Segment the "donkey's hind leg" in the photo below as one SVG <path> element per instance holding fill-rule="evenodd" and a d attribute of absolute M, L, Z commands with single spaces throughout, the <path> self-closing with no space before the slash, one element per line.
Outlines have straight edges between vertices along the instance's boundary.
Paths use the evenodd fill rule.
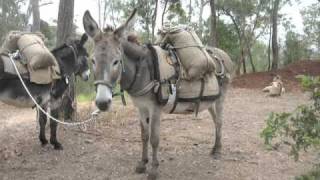
<path fill-rule="evenodd" d="M 142 148 L 142 157 L 141 161 L 139 161 L 136 167 L 136 173 L 144 173 L 146 170 L 146 165 L 148 162 L 148 150 L 149 132 L 149 121 L 148 112 L 146 111 L 140 110 L 140 124 L 141 130 Z"/>
<path fill-rule="evenodd" d="M 148 174 L 148 180 L 156 180 L 158 176 L 158 166 L 159 168 L 158 153 L 159 144 L 160 138 L 159 140 L 160 130 L 160 117 L 161 111 L 159 107 L 154 107 L 154 109 L 151 114 L 150 134 L 150 141 L 152 148 L 152 160 L 151 169 Z"/>
<path fill-rule="evenodd" d="M 218 157 L 221 152 L 222 143 L 221 142 L 221 131 L 222 123 L 221 119 L 218 118 L 218 114 L 216 110 L 216 108 L 213 104 L 213 106 L 209 108 L 209 111 L 212 117 L 214 123 L 215 129 L 215 138 L 214 145 L 212 149 L 211 154 L 216 156 Z"/>
<path fill-rule="evenodd" d="M 221 130 L 223 122 L 222 117 L 223 109 L 223 105 L 225 96 L 227 89 L 226 85 L 221 87 L 221 93 L 220 97 L 216 100 L 214 104 L 208 109 L 212 117 L 213 121 L 215 125 L 215 140 L 213 148 L 211 154 L 216 156 L 218 158 L 221 153 L 222 144 L 221 142 L 222 130 Z"/>
<path fill-rule="evenodd" d="M 63 149 L 62 145 L 58 142 L 56 134 L 57 130 L 57 124 L 58 126 L 57 122 L 51 119 L 50 122 L 50 128 L 51 132 L 50 143 L 55 147 L 53 148 L 57 150 L 61 150 Z M 59 112 L 58 110 L 51 110 L 51 116 L 55 118 L 58 118 Z"/>
<path fill-rule="evenodd" d="M 38 119 L 40 128 L 39 139 L 43 147 L 44 146 L 47 144 L 48 144 L 48 140 L 46 139 L 45 130 L 47 120 L 47 116 L 43 113 L 41 112 L 43 111 L 38 110 L 39 116 L 37 117 Z"/>

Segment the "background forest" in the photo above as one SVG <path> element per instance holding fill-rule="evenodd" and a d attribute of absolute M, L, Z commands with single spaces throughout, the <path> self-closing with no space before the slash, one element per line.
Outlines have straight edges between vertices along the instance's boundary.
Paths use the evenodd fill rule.
<path fill-rule="evenodd" d="M 303 19 L 303 27 L 296 27 L 293 21 L 285 14 L 281 13 L 282 9 L 294 5 L 302 5 L 307 2 L 296 0 L 152 0 L 125 0 L 121 1 L 115 0 L 96 0 L 89 2 L 94 5 L 98 12 L 94 12 L 99 15 L 95 18 L 101 27 L 108 25 L 117 26 L 126 18 L 133 8 L 138 7 L 139 15 L 139 19 L 136 26 L 136 30 L 141 42 L 147 43 L 155 41 L 158 28 L 166 23 L 175 24 L 186 24 L 193 27 L 204 43 L 210 45 L 218 47 L 226 51 L 237 65 L 237 74 L 266 71 L 274 70 L 299 60 L 308 60 L 319 59 L 320 53 L 320 2 L 314 0 L 307 3 L 310 5 L 295 13 L 300 13 Z M 62 15 L 58 21 L 58 14 L 52 14 L 55 23 L 48 22 L 41 20 L 41 8 L 51 5 L 58 2 L 47 0 L 1 0 L 1 15 L 0 40 L 2 42 L 6 34 L 11 30 L 22 30 L 35 31 L 39 29 L 44 33 L 48 40 L 47 45 L 51 48 L 62 43 L 68 38 L 80 35 L 82 30 L 81 23 L 74 23 L 72 27 L 65 26 L 71 23 L 74 16 L 68 15 Z M 83 3 L 83 1 L 74 0 L 60 2 L 59 11 L 65 6 L 70 10 L 63 12 L 66 13 L 74 10 L 75 3 Z M 89 92 L 93 90 L 81 83 L 80 82 L 81 92 Z M 302 33 L 296 32 L 296 29 L 301 29 Z M 89 49 L 92 49 L 92 44 L 88 44 Z M 60 30 L 56 27 L 60 25 Z"/>
<path fill-rule="evenodd" d="M 138 7 L 139 13 L 139 19 L 137 27 L 138 33 L 142 42 L 154 42 L 157 31 L 156 26 L 161 27 L 163 23 L 180 24 L 186 24 L 192 26 L 205 44 L 213 45 L 225 50 L 230 54 L 232 58 L 238 65 L 238 74 L 260 71 L 266 71 L 280 67 L 302 59 L 315 59 L 319 58 L 320 42 L 320 3 L 316 1 L 312 4 L 301 11 L 295 13 L 302 13 L 304 27 L 299 27 L 305 33 L 299 33 L 295 32 L 295 26 L 286 15 L 279 13 L 284 6 L 290 6 L 293 0 L 224 0 L 156 0 L 152 1 L 148 0 L 126 0 L 122 1 L 112 0 L 96 0 L 95 2 L 100 15 L 96 18 L 101 26 L 108 24 L 116 27 L 129 14 L 134 7 Z M 1 0 L 1 16 L 0 39 L 3 40 L 7 32 L 11 30 L 27 30 L 32 28 L 29 22 L 33 12 L 32 5 L 28 0 Z M 45 34 L 48 39 L 47 44 L 52 48 L 56 43 L 56 26 L 41 20 L 40 23 L 41 31 Z M 40 8 L 43 6 L 50 6 L 51 1 L 37 0 Z M 279 26 L 283 26 L 285 30 L 283 37 L 279 37 Z M 73 30 L 75 33 L 78 27 L 75 25 Z M 298 1 L 293 1 L 296 3 L 303 3 Z"/>

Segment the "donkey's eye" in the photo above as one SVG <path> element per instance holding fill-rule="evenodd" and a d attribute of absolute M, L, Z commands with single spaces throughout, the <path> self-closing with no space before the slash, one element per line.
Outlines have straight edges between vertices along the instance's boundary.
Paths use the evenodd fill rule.
<path fill-rule="evenodd" d="M 116 60 L 115 62 L 114 60 L 113 66 L 115 66 L 119 64 L 120 60 Z"/>

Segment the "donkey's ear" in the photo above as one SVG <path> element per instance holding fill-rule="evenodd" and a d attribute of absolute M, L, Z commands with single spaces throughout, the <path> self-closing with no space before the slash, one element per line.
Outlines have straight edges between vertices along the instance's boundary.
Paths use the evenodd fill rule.
<path fill-rule="evenodd" d="M 125 36 L 125 32 L 132 28 L 134 25 L 136 21 L 137 8 L 136 10 L 136 7 L 130 16 L 124 24 L 123 24 L 114 31 L 116 32 L 114 32 L 117 37 L 123 37 Z"/>
<path fill-rule="evenodd" d="M 83 25 L 86 33 L 92 38 L 94 38 L 97 34 L 101 33 L 101 31 L 98 25 L 94 19 L 92 17 L 89 11 L 88 10 L 84 13 L 83 20 Z"/>
<path fill-rule="evenodd" d="M 86 33 L 84 33 L 81 38 L 80 43 L 82 46 L 85 44 L 88 39 L 88 37 Z"/>

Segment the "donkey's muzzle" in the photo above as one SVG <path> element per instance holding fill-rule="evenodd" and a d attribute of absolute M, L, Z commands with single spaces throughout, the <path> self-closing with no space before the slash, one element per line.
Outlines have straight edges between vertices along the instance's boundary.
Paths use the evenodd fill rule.
<path fill-rule="evenodd" d="M 107 86 L 103 84 L 98 84 L 97 87 L 97 92 L 95 101 L 96 105 L 99 109 L 99 110 L 104 111 L 108 111 L 111 106 L 112 102 L 112 90 Z"/>
<path fill-rule="evenodd" d="M 110 110 L 109 109 L 111 105 L 111 98 L 110 100 L 102 101 L 96 100 L 96 106 L 97 106 L 99 110 L 104 111 Z"/>

